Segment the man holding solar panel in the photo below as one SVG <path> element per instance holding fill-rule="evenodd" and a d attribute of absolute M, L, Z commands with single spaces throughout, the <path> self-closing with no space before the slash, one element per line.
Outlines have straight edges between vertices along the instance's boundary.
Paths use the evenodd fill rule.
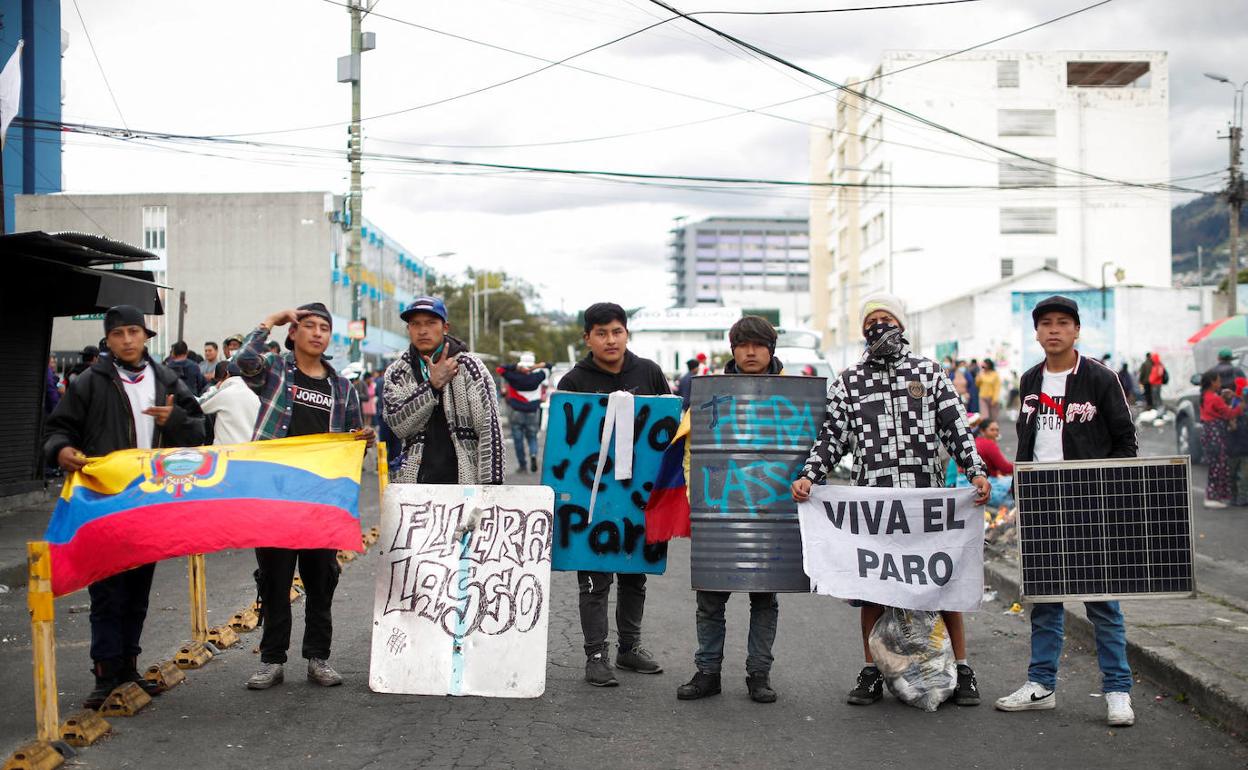
<path fill-rule="evenodd" d="M 1017 462 L 1045 462 L 1136 457 L 1137 449 L 1135 430 L 1126 398 L 1115 372 L 1096 359 L 1082 357 L 1075 348 L 1080 328 L 1079 310 L 1076 301 L 1056 294 L 1038 303 L 1032 313 L 1037 340 L 1043 348 L 1047 359 L 1023 374 L 1020 384 L 1021 407 L 1017 425 Z M 1055 688 L 1064 632 L 1064 608 L 1061 602 L 1032 604 L 1031 612 L 1031 658 L 1026 685 L 996 701 L 996 708 L 1005 711 L 1043 710 L 1056 708 Z M 1134 721 L 1130 695 L 1133 679 L 1127 660 L 1124 618 L 1117 601 L 1085 601 L 1086 613 L 1094 628 L 1098 661 L 1102 674 L 1110 726 L 1130 726 Z"/>

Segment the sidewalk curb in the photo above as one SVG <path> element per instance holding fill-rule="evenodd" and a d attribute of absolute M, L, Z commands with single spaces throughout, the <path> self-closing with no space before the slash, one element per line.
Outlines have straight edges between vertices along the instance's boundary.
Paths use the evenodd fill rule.
<path fill-rule="evenodd" d="M 1248 687 L 1239 687 L 1240 692 L 1230 692 L 1219 683 L 1226 675 L 1165 640 L 1155 639 L 1156 645 L 1148 645 L 1141 637 L 1148 637 L 1147 630 L 1132 628 L 1127 635 L 1128 658 L 1136 672 L 1169 692 L 1185 694 L 1188 703 L 1204 716 L 1209 717 L 1239 736 L 1248 736 Z M 1021 594 L 1016 566 L 997 558 L 987 558 L 985 562 L 985 582 L 1000 592 L 1009 601 L 1016 601 Z M 1066 629 L 1088 645 L 1094 645 L 1093 626 L 1084 614 L 1077 612 L 1066 612 Z"/>

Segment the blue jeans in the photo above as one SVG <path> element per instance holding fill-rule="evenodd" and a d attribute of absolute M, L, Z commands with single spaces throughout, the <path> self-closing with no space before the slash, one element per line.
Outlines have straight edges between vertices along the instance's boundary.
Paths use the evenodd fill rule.
<path fill-rule="evenodd" d="M 1085 602 L 1086 615 L 1093 625 L 1099 666 L 1102 673 L 1102 692 L 1130 692 L 1133 684 L 1132 673 L 1127 661 L 1124 618 L 1117 601 L 1103 602 Z M 1063 644 L 1064 628 L 1064 606 L 1060 603 L 1035 603 L 1031 610 L 1031 660 L 1028 671 L 1028 679 L 1038 683 L 1051 690 L 1055 689 L 1058 666 Z"/>
<path fill-rule="evenodd" d="M 522 465 L 526 464 L 526 457 L 536 458 L 538 454 L 537 440 L 541 419 L 541 411 L 523 412 L 513 409 L 510 413 L 510 428 L 515 448 L 517 460 Z M 528 453 L 526 456 L 525 445 L 527 439 Z"/>
<path fill-rule="evenodd" d="M 699 646 L 695 656 L 695 664 L 700 673 L 719 674 L 721 670 L 726 631 L 725 610 L 731 592 L 697 591 L 696 626 Z M 776 636 L 778 621 L 778 602 L 775 593 L 750 592 L 750 624 L 747 645 L 746 674 L 768 673 L 774 660 L 771 650 Z"/>

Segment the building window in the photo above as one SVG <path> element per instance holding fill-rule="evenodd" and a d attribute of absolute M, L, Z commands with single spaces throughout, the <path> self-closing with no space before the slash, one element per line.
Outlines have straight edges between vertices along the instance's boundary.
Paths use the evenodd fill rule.
<path fill-rule="evenodd" d="M 1119 88 L 1123 87 L 1146 88 L 1150 87 L 1150 62 L 1128 61 L 1067 61 L 1067 87 L 1078 87 Z"/>
<path fill-rule="evenodd" d="M 161 253 L 166 249 L 167 215 L 167 206 L 162 206 L 142 207 L 142 224 L 144 249 L 154 253 Z"/>
<path fill-rule="evenodd" d="M 1019 88 L 1019 62 L 1016 60 L 997 60 L 997 84 L 998 88 Z"/>
<path fill-rule="evenodd" d="M 1047 109 L 1003 109 L 998 111 L 998 136 L 1039 136 L 1050 137 L 1055 136 L 1056 114 L 1055 110 Z"/>
<path fill-rule="evenodd" d="M 884 217 L 881 212 L 870 219 L 866 224 L 861 227 L 863 247 L 864 249 L 882 241 L 884 237 Z"/>
<path fill-rule="evenodd" d="M 1025 207 L 1023 208 L 1003 208 L 999 210 L 1000 234 L 1055 234 L 1057 230 L 1057 216 L 1055 207 Z"/>
<path fill-rule="evenodd" d="M 1000 261 L 1000 277 L 1003 279 L 1011 277 L 1014 275 L 1015 267 L 1013 258 L 1002 258 Z"/>
<path fill-rule="evenodd" d="M 1012 157 L 999 159 L 999 186 L 1008 188 L 1023 187 L 1055 186 L 1055 171 L 1052 158 L 1040 158 L 1035 161 Z"/>

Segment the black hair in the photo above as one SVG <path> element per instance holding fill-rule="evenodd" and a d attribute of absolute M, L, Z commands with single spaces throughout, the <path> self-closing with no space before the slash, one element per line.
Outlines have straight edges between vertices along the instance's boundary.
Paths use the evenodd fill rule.
<path fill-rule="evenodd" d="M 989 358 L 986 358 L 983 363 L 983 366 L 990 370 L 995 370 L 995 364 L 993 360 Z"/>
<path fill-rule="evenodd" d="M 219 346 L 217 342 L 213 341 L 208 341 L 204 343 L 204 347 L 211 346 L 215 349 L 219 350 Z"/>
<path fill-rule="evenodd" d="M 618 320 L 627 329 L 628 321 L 627 314 L 621 306 L 615 303 L 603 302 L 590 305 L 584 312 L 584 331 L 587 335 L 594 326 L 607 325 Z"/>
<path fill-rule="evenodd" d="M 226 379 L 229 375 L 229 362 L 222 360 L 216 363 L 214 370 L 214 375 L 216 382 L 220 382 Z"/>
<path fill-rule="evenodd" d="M 81 359 L 83 363 L 90 363 L 99 357 L 100 353 L 100 348 L 93 346 L 85 346 L 81 353 Z"/>
<path fill-rule="evenodd" d="M 773 354 L 777 340 L 777 334 L 773 326 L 764 318 L 754 315 L 747 315 L 737 320 L 729 330 L 729 337 L 730 347 L 735 349 L 739 345 L 750 342 L 765 346 Z"/>
<path fill-rule="evenodd" d="M 189 351 L 188 345 L 183 341 L 179 340 L 172 345 L 170 349 L 171 355 L 178 356 L 186 355 Z"/>
<path fill-rule="evenodd" d="M 1200 380 L 1200 389 L 1202 393 L 1212 387 L 1215 380 L 1220 380 L 1218 375 L 1215 371 L 1211 370 L 1203 373 Z"/>
<path fill-rule="evenodd" d="M 687 370 L 692 371 L 697 370 L 700 366 L 700 362 L 695 358 L 686 360 L 686 364 Z"/>

